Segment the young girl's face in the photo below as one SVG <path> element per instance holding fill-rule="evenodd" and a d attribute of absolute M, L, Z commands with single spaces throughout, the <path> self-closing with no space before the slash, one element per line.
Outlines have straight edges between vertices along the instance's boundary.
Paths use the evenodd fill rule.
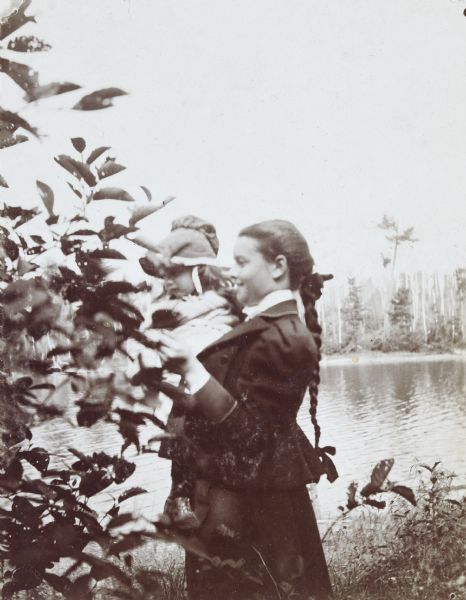
<path fill-rule="evenodd" d="M 181 265 L 171 265 L 165 269 L 164 280 L 164 286 L 167 293 L 176 298 L 181 298 L 195 293 L 195 289 L 192 277 L 192 267 L 188 267 Z"/>
<path fill-rule="evenodd" d="M 259 303 L 262 298 L 270 292 L 276 289 L 275 280 L 272 274 L 275 267 L 274 263 L 267 260 L 259 249 L 258 241 L 253 238 L 245 236 L 239 236 L 236 242 L 234 250 L 234 256 L 236 265 L 234 272 L 236 279 L 238 301 L 245 306 L 253 306 Z"/>

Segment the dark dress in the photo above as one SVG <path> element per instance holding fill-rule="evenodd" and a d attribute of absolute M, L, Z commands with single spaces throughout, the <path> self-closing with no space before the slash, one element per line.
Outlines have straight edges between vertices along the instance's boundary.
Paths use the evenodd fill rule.
<path fill-rule="evenodd" d="M 287 301 L 276 305 L 237 327 L 200 353 L 199 359 L 213 377 L 195 394 L 198 409 L 186 415 L 185 435 L 194 442 L 190 453 L 184 453 L 181 462 L 190 464 L 197 478 L 192 502 L 202 524 L 195 534 L 211 561 L 188 552 L 186 564 L 189 600 L 246 600 L 258 598 L 327 598 L 331 595 L 329 576 L 313 509 L 305 484 L 318 481 L 324 470 L 317 453 L 296 422 L 296 416 L 306 391 L 317 356 L 317 350 L 311 334 L 300 320 L 295 301 Z M 231 407 L 236 400 L 237 406 L 221 423 L 214 423 L 204 416 L 201 408 L 210 402 Z M 180 444 L 167 442 L 161 450 L 161 455 L 174 459 L 182 451 Z"/>

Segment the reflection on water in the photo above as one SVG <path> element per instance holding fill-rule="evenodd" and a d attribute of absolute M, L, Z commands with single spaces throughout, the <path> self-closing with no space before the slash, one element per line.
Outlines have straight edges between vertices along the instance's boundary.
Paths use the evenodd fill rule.
<path fill-rule="evenodd" d="M 337 365 L 329 363 L 322 366 L 318 416 L 322 431 L 321 445 L 335 445 L 337 449 L 336 463 L 341 477 L 333 484 L 323 481 L 318 486 L 320 514 L 324 517 L 335 513 L 338 505 L 345 502 L 347 485 L 351 480 L 366 481 L 375 462 L 384 458 L 396 458 L 391 479 L 399 482 L 408 480 L 411 466 L 418 462 L 432 463 L 441 459 L 446 468 L 453 470 L 464 480 L 466 462 L 462 448 L 466 423 L 466 361 L 446 358 L 444 360 L 412 362 Z M 121 438 L 112 426 L 100 423 L 89 429 L 74 428 L 64 420 L 55 420 L 38 427 L 34 433 L 34 444 L 54 449 L 60 455 L 67 447 L 75 447 L 87 453 L 104 450 L 117 454 L 121 446 Z M 142 486 L 151 493 L 134 498 L 133 507 L 150 517 L 160 512 L 170 484 L 169 463 L 153 454 L 136 455 L 128 450 L 124 455 L 129 459 L 134 459 L 138 466 L 136 472 L 122 487 Z M 308 404 L 306 399 L 299 414 L 298 421 L 312 441 L 313 433 L 308 412 Z M 99 505 L 111 498 L 105 491 L 98 500 Z"/>
<path fill-rule="evenodd" d="M 366 482 L 372 467 L 378 460 L 394 457 L 396 463 L 389 478 L 396 481 L 408 480 L 411 466 L 419 462 L 432 463 L 442 459 L 445 468 L 452 470 L 464 480 L 466 460 L 462 448 L 466 423 L 466 361 L 447 359 L 443 360 L 381 364 L 336 366 L 330 365 L 323 367 L 320 394 L 320 418 L 323 434 L 322 444 L 332 444 L 337 446 L 336 462 L 341 476 L 332 486 L 325 481 L 318 486 L 322 512 L 333 512 L 334 507 L 345 501 L 345 491 L 349 482 L 353 480 Z M 305 416 L 302 425 L 306 429 Z"/>

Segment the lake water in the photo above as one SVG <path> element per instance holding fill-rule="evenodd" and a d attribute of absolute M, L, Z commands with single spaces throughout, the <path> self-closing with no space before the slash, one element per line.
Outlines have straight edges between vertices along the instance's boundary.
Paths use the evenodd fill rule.
<path fill-rule="evenodd" d="M 336 514 L 338 505 L 345 503 L 348 483 L 355 479 L 363 484 L 367 481 L 373 465 L 381 459 L 394 458 L 395 464 L 389 479 L 409 483 L 411 467 L 420 462 L 431 464 L 438 460 L 443 461 L 444 467 L 458 474 L 458 484 L 464 484 L 466 471 L 465 443 L 466 419 L 466 360 L 462 357 L 412 357 L 409 361 L 390 356 L 387 361 L 365 363 L 324 361 L 321 371 L 318 417 L 322 431 L 321 445 L 334 445 L 338 448 L 335 460 L 341 477 L 331 485 L 324 479 L 318 486 L 318 513 L 323 521 Z M 142 486 L 150 492 L 133 499 L 133 508 L 150 518 L 160 513 L 170 485 L 169 462 L 151 454 L 136 455 L 131 448 L 124 455 L 137 463 L 137 471 L 124 485 L 106 490 L 92 504 L 100 508 L 111 502 L 111 494 L 132 486 Z M 34 443 L 56 451 L 61 456 L 69 446 L 87 453 L 104 450 L 117 454 L 121 446 L 121 438 L 113 426 L 100 423 L 90 428 L 75 428 L 63 419 L 57 419 L 34 429 Z M 312 441 L 314 439 L 306 399 L 297 420 Z M 69 401 L 71 405 L 75 398 L 70 396 Z"/>

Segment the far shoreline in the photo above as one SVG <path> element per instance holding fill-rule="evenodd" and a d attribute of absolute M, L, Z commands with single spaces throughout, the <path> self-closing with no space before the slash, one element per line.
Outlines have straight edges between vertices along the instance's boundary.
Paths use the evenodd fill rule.
<path fill-rule="evenodd" d="M 323 355 L 321 361 L 321 367 L 334 366 L 353 366 L 375 364 L 385 364 L 409 362 L 439 362 L 449 360 L 462 361 L 466 361 L 466 350 L 461 349 L 442 353 L 438 352 L 391 352 L 369 351 L 365 350 L 360 352 L 339 353 L 327 355 Z"/>

